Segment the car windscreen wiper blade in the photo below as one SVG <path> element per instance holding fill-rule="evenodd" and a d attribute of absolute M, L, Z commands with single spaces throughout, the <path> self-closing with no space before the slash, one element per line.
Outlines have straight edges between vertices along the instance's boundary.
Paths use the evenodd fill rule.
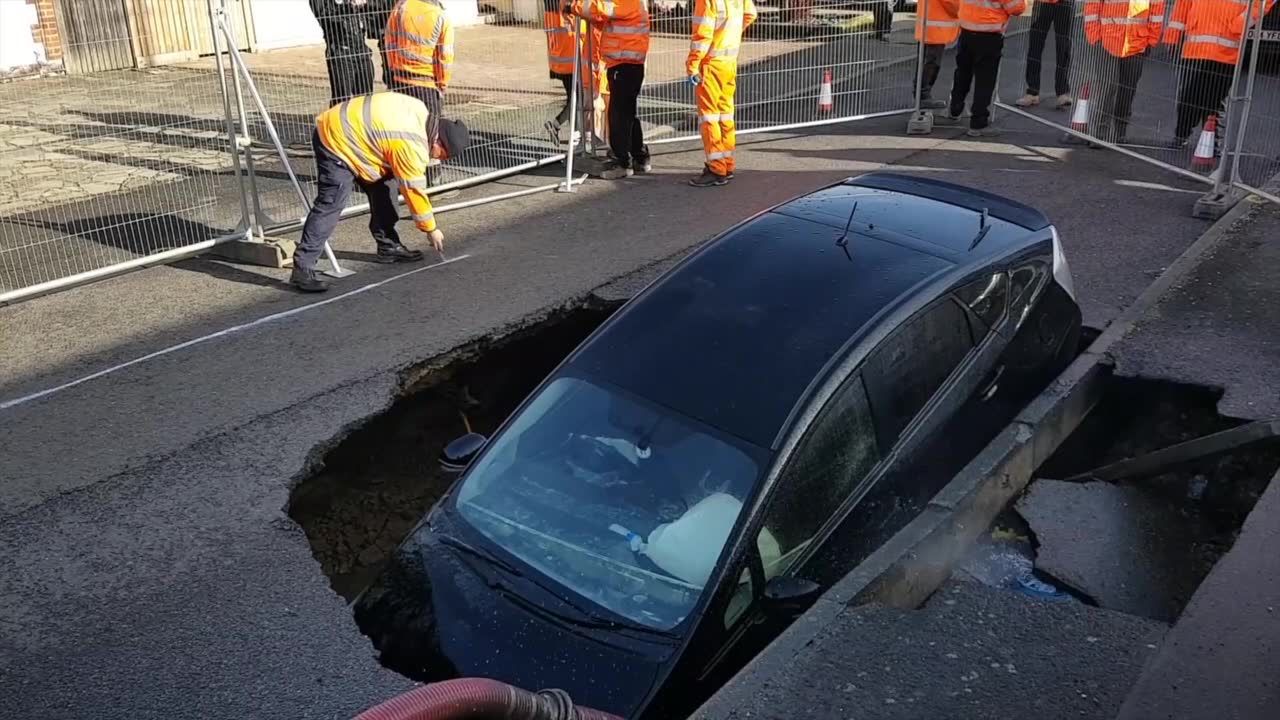
<path fill-rule="evenodd" d="M 517 577 L 522 577 L 523 573 L 517 568 L 506 561 L 487 551 L 471 545 L 449 535 L 437 533 L 437 537 L 442 543 L 476 558 L 483 560 L 487 563 Z"/>
<path fill-rule="evenodd" d="M 981 214 L 979 231 L 970 243 L 968 250 L 971 251 L 983 240 L 990 230 L 991 225 L 988 221 L 989 217 L 989 209 L 984 207 Z"/>

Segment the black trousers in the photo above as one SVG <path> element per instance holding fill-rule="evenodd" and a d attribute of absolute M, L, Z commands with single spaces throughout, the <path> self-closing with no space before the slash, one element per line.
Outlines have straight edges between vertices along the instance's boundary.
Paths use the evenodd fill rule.
<path fill-rule="evenodd" d="M 325 43 L 325 56 L 331 94 L 331 107 L 356 95 L 370 94 L 373 90 L 375 73 L 371 54 L 365 42 L 365 28 L 360 16 L 349 11 L 349 6 L 336 4 L 330 0 L 310 0 L 311 10 L 322 30 Z"/>
<path fill-rule="evenodd" d="M 893 2 L 878 2 L 871 8 L 874 20 L 873 33 L 877 39 L 881 39 L 892 30 L 893 12 Z"/>
<path fill-rule="evenodd" d="M 962 29 L 959 38 L 950 106 L 950 114 L 957 117 L 963 112 L 971 84 L 973 89 L 972 113 L 970 127 L 974 129 L 984 129 L 990 122 L 990 106 L 995 90 L 1004 40 L 1003 33 L 979 32 Z"/>
<path fill-rule="evenodd" d="M 294 267 L 306 271 L 314 270 L 325 243 L 331 238 L 349 198 L 354 185 L 360 185 L 370 204 L 370 231 L 379 249 L 388 249 L 401 245 L 395 226 L 399 218 L 396 202 L 398 183 L 391 177 L 372 183 L 362 182 L 341 159 L 322 144 L 316 131 L 312 139 L 317 171 L 317 192 L 304 224 L 301 238 L 294 252 Z"/>
<path fill-rule="evenodd" d="M 1028 95 L 1039 95 L 1041 80 L 1042 57 L 1048 32 L 1053 29 L 1056 55 L 1055 93 L 1063 96 L 1070 92 L 1069 82 L 1072 42 L 1072 27 L 1074 16 L 1074 8 L 1070 0 L 1060 0 L 1055 4 L 1036 3 L 1032 20 L 1026 65 L 1026 90 Z"/>
<path fill-rule="evenodd" d="M 637 116 L 638 99 L 644 79 L 644 64 L 621 64 L 608 68 L 607 73 L 610 94 L 608 113 L 610 150 L 615 161 L 622 167 L 631 167 L 632 160 L 642 161 L 648 157 L 649 153 L 644 141 L 642 128 Z"/>
<path fill-rule="evenodd" d="M 1095 91 L 1097 99 L 1095 134 L 1104 141 L 1116 142 L 1125 136 L 1137 87 L 1140 81 L 1146 57 L 1144 53 L 1124 58 L 1114 57 L 1100 47 L 1096 50 L 1105 56 L 1098 63 L 1099 70 L 1095 75 Z"/>
<path fill-rule="evenodd" d="M 1225 109 L 1225 102 L 1230 92 L 1234 65 L 1208 60 L 1187 60 L 1182 71 L 1182 78 L 1178 96 L 1175 138 L 1187 139 L 1195 127 L 1202 124 L 1210 114 L 1223 113 Z"/>
<path fill-rule="evenodd" d="M 552 76 L 561 81 L 565 94 L 565 99 L 563 107 L 557 115 L 555 121 L 557 125 L 563 125 L 568 122 L 570 114 L 570 94 L 572 89 L 573 79 L 572 75 L 558 74 Z"/>
<path fill-rule="evenodd" d="M 925 44 L 923 52 L 923 66 L 921 74 L 921 100 L 931 99 L 931 91 L 940 73 L 942 61 L 947 47 L 942 44 Z"/>

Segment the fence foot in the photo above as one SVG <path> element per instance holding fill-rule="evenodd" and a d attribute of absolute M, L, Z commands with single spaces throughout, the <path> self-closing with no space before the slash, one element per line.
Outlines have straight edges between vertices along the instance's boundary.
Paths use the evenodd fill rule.
<path fill-rule="evenodd" d="M 296 244 L 292 239 L 268 237 L 263 240 L 235 240 L 226 242 L 216 246 L 212 253 L 235 262 L 266 267 L 279 268 L 292 267 L 292 257 Z"/>
<path fill-rule="evenodd" d="M 1244 198 L 1244 194 L 1240 190 L 1229 189 L 1225 191 L 1214 190 L 1198 198 L 1194 205 L 1192 214 L 1194 218 L 1214 220 L 1220 219 L 1224 215 L 1233 207 Z"/>
<path fill-rule="evenodd" d="M 932 112 L 926 110 L 922 110 L 914 114 L 909 118 L 906 131 L 907 135 L 926 135 L 931 133 L 934 125 L 934 116 Z"/>

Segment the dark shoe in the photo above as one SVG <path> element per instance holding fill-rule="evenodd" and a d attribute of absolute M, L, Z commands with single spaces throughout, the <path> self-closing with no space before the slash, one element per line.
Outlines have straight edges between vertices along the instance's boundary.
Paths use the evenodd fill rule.
<path fill-rule="evenodd" d="M 934 110 L 947 108 L 948 104 L 946 101 L 933 99 L 926 97 L 922 97 L 920 107 L 923 109 L 927 109 Z"/>
<path fill-rule="evenodd" d="M 961 115 L 952 115 L 949 110 L 948 112 L 941 113 L 935 116 L 935 123 L 943 125 L 954 125 L 959 123 L 963 116 Z"/>
<path fill-rule="evenodd" d="M 561 144 L 560 135 L 560 129 L 561 125 L 555 119 L 546 121 L 544 126 L 553 145 L 559 146 Z"/>
<path fill-rule="evenodd" d="M 631 167 L 627 166 L 623 166 L 615 161 L 610 161 L 600 173 L 600 178 L 608 180 L 618 180 L 631 177 L 634 173 Z"/>
<path fill-rule="evenodd" d="M 314 270 L 304 270 L 296 267 L 292 270 L 288 283 L 298 290 L 305 293 L 320 293 L 328 290 L 328 285 L 318 276 Z"/>
<path fill-rule="evenodd" d="M 647 155 L 633 157 L 632 166 L 635 174 L 645 174 L 652 171 L 652 165 L 651 156 Z"/>
<path fill-rule="evenodd" d="M 707 187 L 722 186 L 728 184 L 730 177 L 712 172 L 709 167 L 704 167 L 703 171 L 699 176 L 689 180 L 690 185 L 696 187 Z"/>
<path fill-rule="evenodd" d="M 980 128 L 971 128 L 965 132 L 968 137 L 993 137 L 1001 135 L 1001 129 L 991 126 Z"/>
<path fill-rule="evenodd" d="M 421 261 L 424 257 L 423 252 L 418 250 L 411 250 L 401 244 L 387 249 L 379 248 L 376 255 L 376 261 L 385 264 L 411 262 Z"/>

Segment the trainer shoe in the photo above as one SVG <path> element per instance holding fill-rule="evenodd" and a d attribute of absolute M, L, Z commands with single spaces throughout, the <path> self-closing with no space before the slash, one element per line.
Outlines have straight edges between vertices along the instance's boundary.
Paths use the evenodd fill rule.
<path fill-rule="evenodd" d="M 424 256 L 423 252 L 419 250 L 411 250 L 401 244 L 388 248 L 379 248 L 376 255 L 376 261 L 385 264 L 411 262 L 421 261 Z"/>
<path fill-rule="evenodd" d="M 1032 107 L 1040 105 L 1040 99 L 1038 95 L 1026 94 L 1014 101 L 1016 106 L 1023 107 Z"/>
<path fill-rule="evenodd" d="M 920 107 L 923 109 L 931 109 L 929 110 L 943 109 L 948 107 L 948 103 L 945 100 L 933 99 L 926 97 L 921 99 Z"/>
<path fill-rule="evenodd" d="M 698 176 L 689 180 L 690 185 L 696 187 L 707 187 L 722 186 L 728 184 L 730 177 L 713 172 L 709 167 L 705 166 L 703 172 Z"/>
<path fill-rule="evenodd" d="M 320 293 L 328 290 L 328 285 L 317 274 L 314 270 L 306 270 L 296 267 L 292 270 L 288 283 L 301 292 L 308 293 Z"/>
<path fill-rule="evenodd" d="M 1060 110 L 1070 107 L 1073 103 L 1073 97 L 1069 94 L 1062 94 L 1057 96 L 1054 107 Z"/>
<path fill-rule="evenodd" d="M 1001 134 L 1001 129 L 990 126 L 982 128 L 971 128 L 965 132 L 967 137 L 994 137 Z"/>
<path fill-rule="evenodd" d="M 935 115 L 935 123 L 945 125 L 951 125 L 958 124 L 965 115 L 952 115 L 948 109 L 948 111 Z"/>
<path fill-rule="evenodd" d="M 600 178 L 608 180 L 618 180 L 633 176 L 634 172 L 631 167 L 624 167 L 616 163 L 610 163 L 605 169 L 600 172 Z"/>

